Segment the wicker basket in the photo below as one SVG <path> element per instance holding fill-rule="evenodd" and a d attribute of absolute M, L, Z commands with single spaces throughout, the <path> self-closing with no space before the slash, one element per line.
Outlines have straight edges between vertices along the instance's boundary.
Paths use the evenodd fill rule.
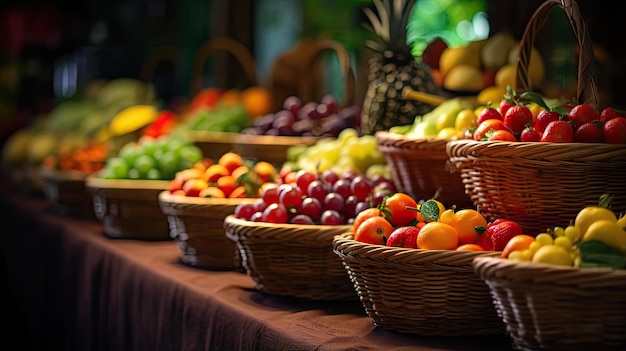
<path fill-rule="evenodd" d="M 448 166 L 449 159 L 446 149 L 447 139 L 429 138 L 410 138 L 404 135 L 391 132 L 379 131 L 376 135 L 379 150 L 384 154 L 391 170 L 392 178 L 397 188 L 418 200 L 429 199 L 437 194 L 437 199 L 448 207 L 455 205 L 460 208 L 468 208 L 473 206 L 471 199 L 466 195 L 464 186 L 458 173 L 452 173 Z"/>
<path fill-rule="evenodd" d="M 626 350 L 626 271 L 603 268 L 577 269 L 552 265 L 523 262 L 491 257 L 477 257 L 473 263 L 474 271 L 488 285 L 497 310 L 503 320 L 516 348 L 526 350 Z"/>
<path fill-rule="evenodd" d="M 98 178 L 95 174 L 86 178 L 86 187 L 92 195 L 94 212 L 103 225 L 104 234 L 108 237 L 119 239 L 130 239 L 150 241 L 170 240 L 167 217 L 162 213 L 158 200 L 159 194 L 166 189 L 169 183 L 168 181 L 123 179 L 119 180 Z"/>
<path fill-rule="evenodd" d="M 238 204 L 255 201 L 255 199 L 235 199 L 203 198 L 171 195 L 169 191 L 162 191 L 159 196 L 159 202 L 163 213 L 167 215 L 170 229 L 170 236 L 176 240 L 179 246 L 181 254 L 181 262 L 190 266 L 212 270 L 238 270 L 243 271 L 240 255 L 235 243 L 226 237 L 223 224 L 225 217 L 233 213 Z"/>
<path fill-rule="evenodd" d="M 85 187 L 85 179 L 88 175 L 83 172 L 72 170 L 58 170 L 42 168 L 41 173 L 44 195 L 51 204 L 54 211 L 60 214 L 90 218 L 96 218 L 94 210 L 92 195 Z"/>
<path fill-rule="evenodd" d="M 472 265 L 473 258 L 481 256 L 499 256 L 500 252 L 483 252 L 409 249 L 368 244 L 354 240 L 352 233 L 345 233 L 335 237 L 333 242 L 334 252 L 341 258 L 368 315 L 372 318 L 374 325 L 392 331 L 430 336 L 490 335 L 504 333 L 504 324 L 495 310 L 487 285 L 475 275 Z"/>
<path fill-rule="evenodd" d="M 356 300 L 357 296 L 340 259 L 332 251 L 332 241 L 335 235 L 348 231 L 350 226 L 344 225 L 336 226 L 277 224 L 247 221 L 236 218 L 230 214 L 224 221 L 224 226 L 227 236 L 236 243 L 241 253 L 243 264 L 248 274 L 254 281 L 258 290 L 268 294 L 287 296 L 315 300 Z"/>
<path fill-rule="evenodd" d="M 565 225 L 575 218 L 578 211 L 584 206 L 596 204 L 603 193 L 613 194 L 612 209 L 618 213 L 626 210 L 626 145 L 583 143 L 511 142 L 457 140 L 447 143 L 447 150 L 453 170 L 459 171 L 466 190 L 472 200 L 488 218 L 506 217 L 520 223 L 526 232 L 535 234 L 555 225 Z M 558 0 L 550 0 L 542 4 L 533 15 L 526 29 L 520 45 L 517 85 L 518 92 L 528 91 L 527 66 L 533 41 L 538 28 L 547 18 L 554 6 L 564 9 L 570 20 L 582 49 L 579 60 L 578 101 L 596 106 L 598 101 L 591 43 L 575 1 L 565 6 Z"/>

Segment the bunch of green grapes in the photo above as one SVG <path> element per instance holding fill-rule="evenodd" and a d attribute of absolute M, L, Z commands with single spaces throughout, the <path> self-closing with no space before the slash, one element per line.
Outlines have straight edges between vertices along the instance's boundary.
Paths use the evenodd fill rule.
<path fill-rule="evenodd" d="M 535 241 L 528 246 L 528 253 L 524 260 L 540 263 L 547 263 L 556 264 L 574 267 L 579 267 L 581 262 L 580 253 L 578 245 L 582 238 L 579 229 L 573 225 L 569 225 L 566 227 L 556 226 L 544 232 L 540 233 L 535 237 Z"/>
<path fill-rule="evenodd" d="M 202 151 L 190 141 L 179 137 L 169 136 L 162 136 L 157 138 L 144 137 L 134 142 L 127 143 L 122 147 L 117 155 L 108 159 L 100 177 L 107 179 L 132 179 L 155 180 L 173 180 L 178 171 L 190 168 L 197 162 L 201 161 L 203 157 Z"/>

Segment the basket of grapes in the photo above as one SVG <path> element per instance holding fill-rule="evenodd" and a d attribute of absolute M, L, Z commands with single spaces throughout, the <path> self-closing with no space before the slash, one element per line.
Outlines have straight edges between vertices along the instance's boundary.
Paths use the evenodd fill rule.
<path fill-rule="evenodd" d="M 252 162 L 233 152 L 227 152 L 217 160 L 205 159 L 204 166 L 196 165 L 192 168 L 179 172 L 169 185 L 159 196 L 159 203 L 163 212 L 167 216 L 171 235 L 178 244 L 180 251 L 180 259 L 182 263 L 193 267 L 211 270 L 232 270 L 243 271 L 240 254 L 234 242 L 225 236 L 223 223 L 226 216 L 233 214 L 238 204 L 252 203 L 260 197 L 261 187 L 273 184 L 277 173 L 272 165 L 264 161 Z"/>
<path fill-rule="evenodd" d="M 515 106 L 507 108 L 503 121 L 487 120 L 479 124 L 478 129 L 493 121 L 494 131 L 505 135 L 508 130 L 514 134 L 512 139 L 487 141 L 477 140 L 454 140 L 447 143 L 447 152 L 450 158 L 451 169 L 461 177 L 467 193 L 474 203 L 487 216 L 493 218 L 504 216 L 518 221 L 527 232 L 540 232 L 549 226 L 552 219 L 566 221 L 574 216 L 577 210 L 572 204 L 594 204 L 602 193 L 614 194 L 612 205 L 616 211 L 626 211 L 626 141 L 626 119 L 609 106 L 600 111 L 593 50 L 590 37 L 575 1 L 562 2 L 549 0 L 544 2 L 533 14 L 520 43 L 516 81 Z M 529 90 L 528 68 L 532 44 L 540 28 L 555 8 L 563 9 L 569 19 L 580 47 L 578 61 L 577 94 L 575 99 L 548 105 L 540 94 Z M 528 107 L 532 101 L 543 107 L 534 121 Z"/>
<path fill-rule="evenodd" d="M 67 215 L 74 215 L 82 217 L 94 218 L 92 197 L 85 187 L 85 180 L 87 176 L 102 169 L 110 149 L 108 144 L 90 143 L 81 148 L 70 151 L 61 151 L 57 154 L 51 155 L 45 158 L 42 165 L 41 174 L 44 195 L 51 204 L 54 211 Z"/>
<path fill-rule="evenodd" d="M 202 161 L 203 157 L 200 149 L 187 140 L 171 136 L 164 136 L 159 138 L 143 137 L 136 141 L 127 143 L 117 152 L 107 159 L 103 169 L 88 176 L 85 181 L 85 186 L 92 196 L 94 212 L 103 225 L 104 234 L 111 238 L 145 240 L 170 240 L 167 217 L 161 211 L 158 200 L 159 194 L 166 189 L 177 172 L 190 168 L 195 164 Z"/>
<path fill-rule="evenodd" d="M 224 224 L 227 237 L 235 242 L 241 253 L 243 265 L 247 273 L 256 284 L 257 290 L 269 294 L 316 300 L 353 300 L 357 298 L 354 288 L 339 258 L 332 251 L 332 241 L 335 236 L 349 230 L 356 211 L 362 210 L 372 205 L 366 200 L 374 188 L 393 186 L 388 179 L 386 185 L 376 185 L 362 174 L 347 172 L 344 176 L 330 170 L 319 174 L 309 171 L 301 170 L 292 175 L 296 180 L 264 189 L 260 199 L 253 204 L 239 205 L 233 214 L 226 217 Z"/>
<path fill-rule="evenodd" d="M 534 238 L 523 235 L 512 239 L 513 245 L 499 257 L 480 257 L 474 259 L 473 266 L 476 273 L 488 286 L 496 308 L 506 327 L 516 349 L 525 350 L 624 350 L 626 346 L 626 335 L 623 330 L 626 323 L 626 296 L 623 292 L 626 288 L 626 217 L 618 215 L 606 206 L 591 205 L 581 208 L 569 224 L 557 222 L 546 231 L 540 233 Z"/>

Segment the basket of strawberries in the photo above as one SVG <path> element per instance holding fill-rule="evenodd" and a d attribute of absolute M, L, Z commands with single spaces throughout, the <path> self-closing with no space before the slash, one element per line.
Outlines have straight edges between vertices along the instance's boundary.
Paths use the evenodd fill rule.
<path fill-rule="evenodd" d="M 602 193 L 614 194 L 613 205 L 618 212 L 626 210 L 626 184 L 623 180 L 626 176 L 626 119 L 609 106 L 599 111 L 593 51 L 590 38 L 576 2 L 545 1 L 533 14 L 521 40 L 515 93 L 516 105 L 499 110 L 501 117 L 483 121 L 476 129 L 485 132 L 471 140 L 449 141 L 447 148 L 451 169 L 459 173 L 467 193 L 475 205 L 489 218 L 506 217 L 518 221 L 527 232 L 539 232 L 550 226 L 552 220 L 567 221 L 575 215 L 579 205 L 594 204 Z M 541 96 L 529 90 L 528 67 L 533 40 L 555 6 L 565 11 L 570 21 L 580 45 L 578 68 L 578 94 L 574 102 L 546 105 Z M 526 103 L 536 102 L 544 108 L 534 121 Z M 486 138 L 487 132 L 499 134 L 498 138 Z M 482 123 L 489 124 L 489 128 L 483 127 Z"/>

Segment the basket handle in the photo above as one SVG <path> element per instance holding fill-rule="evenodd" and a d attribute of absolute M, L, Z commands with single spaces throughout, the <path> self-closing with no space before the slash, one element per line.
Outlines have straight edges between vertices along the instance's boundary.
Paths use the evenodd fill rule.
<path fill-rule="evenodd" d="M 344 96 L 339 106 L 342 108 L 350 106 L 353 102 L 354 97 L 355 81 L 353 70 L 352 71 L 350 60 L 350 55 L 344 46 L 335 40 L 328 39 L 324 39 L 317 42 L 313 51 L 307 58 L 304 67 L 310 68 L 323 53 L 329 50 L 335 52 L 339 60 L 344 78 Z M 302 79 L 299 86 L 300 95 L 305 98 L 310 98 L 311 90 L 311 86 L 310 81 L 306 79 Z"/>
<path fill-rule="evenodd" d="M 578 73 L 577 90 L 577 101 L 580 103 L 587 103 L 596 108 L 598 107 L 598 90 L 596 80 L 595 61 L 591 39 L 585 23 L 581 15 L 577 2 L 574 0 L 547 0 L 536 9 L 531 17 L 526 27 L 521 40 L 518 55 L 518 60 L 516 82 L 516 92 L 521 93 L 531 90 L 528 79 L 529 62 L 536 35 L 541 27 L 545 24 L 553 8 L 558 7 L 564 10 L 569 20 L 571 26 L 576 36 L 579 47 Z"/>
<path fill-rule="evenodd" d="M 205 42 L 200 48 L 194 60 L 192 70 L 190 91 L 192 94 L 202 89 L 202 73 L 206 62 L 209 56 L 217 51 L 225 51 L 231 54 L 238 62 L 246 75 L 248 82 L 252 85 L 257 85 L 257 74 L 255 61 L 247 48 L 243 44 L 238 41 L 228 37 L 216 37 Z"/>

